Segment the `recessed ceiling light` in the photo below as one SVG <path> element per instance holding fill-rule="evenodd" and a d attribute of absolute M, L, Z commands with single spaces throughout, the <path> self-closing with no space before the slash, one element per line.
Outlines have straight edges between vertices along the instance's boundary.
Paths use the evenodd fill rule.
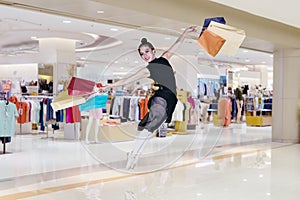
<path fill-rule="evenodd" d="M 38 38 L 36 36 L 32 36 L 31 38 L 32 40 L 36 40 Z"/>
<path fill-rule="evenodd" d="M 71 23 L 71 21 L 69 20 L 63 20 L 63 23 Z"/>
<path fill-rule="evenodd" d="M 250 62 L 250 59 L 245 59 L 245 62 Z"/>
<path fill-rule="evenodd" d="M 172 39 L 169 37 L 164 38 L 167 40 L 168 40 Z"/>
<path fill-rule="evenodd" d="M 105 12 L 102 10 L 98 10 L 97 13 L 99 14 L 103 14 Z"/>
<path fill-rule="evenodd" d="M 244 53 L 250 52 L 247 50 L 243 50 Z"/>
<path fill-rule="evenodd" d="M 120 67 L 120 69 L 124 69 L 124 67 Z"/>
<path fill-rule="evenodd" d="M 112 28 L 109 30 L 114 31 L 118 31 L 118 29 L 116 28 Z"/>
<path fill-rule="evenodd" d="M 267 62 L 265 61 L 260 62 L 263 64 L 264 64 Z"/>
<path fill-rule="evenodd" d="M 128 73 L 126 72 L 113 72 L 113 75 L 126 75 Z"/>
<path fill-rule="evenodd" d="M 273 58 L 273 55 L 273 54 L 269 56 Z"/>

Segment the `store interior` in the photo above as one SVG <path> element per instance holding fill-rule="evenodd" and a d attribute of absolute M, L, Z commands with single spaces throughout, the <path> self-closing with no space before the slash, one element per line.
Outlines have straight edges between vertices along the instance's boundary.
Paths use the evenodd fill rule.
<path fill-rule="evenodd" d="M 106 85 L 110 81 L 114 82 L 132 74 L 145 65 L 136 52 L 137 43 L 142 36 L 154 41 L 157 49 L 157 55 L 163 52 L 182 30 L 162 30 L 152 27 L 143 27 L 139 29 L 133 29 L 90 22 L 77 19 L 23 10 L 19 16 L 24 16 L 23 20 L 13 20 L 9 16 L 1 22 L 12 26 L 22 26 L 17 29 L 8 27 L 6 33 L 8 38 L 17 38 L 18 42 L 14 45 L 8 40 L 3 42 L 2 47 L 3 64 L 0 65 L 2 85 L 10 84 L 11 86 L 7 93 L 6 98 L 17 97 L 19 102 L 45 99 L 54 100 L 62 90 L 66 90 L 68 82 L 74 76 Z M 189 125 L 194 126 L 204 123 L 211 122 L 217 123 L 218 119 L 217 113 L 219 98 L 234 98 L 235 92 L 242 91 L 242 96 L 239 104 L 234 103 L 231 119 L 235 122 L 246 122 L 250 125 L 271 125 L 271 120 L 265 123 L 259 121 L 263 120 L 255 116 L 270 116 L 272 112 L 260 110 L 272 99 L 273 81 L 273 64 L 272 53 L 244 48 L 249 43 L 255 43 L 255 39 L 245 38 L 244 42 L 233 57 L 220 53 L 215 57 L 209 56 L 197 43 L 198 32 L 185 40 L 178 53 L 172 60 L 176 77 L 178 90 L 185 91 L 183 103 L 192 102 L 193 106 L 188 113 L 191 120 Z M 139 95 L 144 98 L 151 89 L 151 82 L 143 80 L 121 88 L 115 88 L 110 95 L 111 99 L 115 97 L 119 90 L 127 97 Z M 22 122 L 20 133 L 31 133 L 30 127 L 45 133 L 44 125 L 39 127 L 40 121 L 33 122 L 29 120 Z M 48 129 L 52 132 L 62 129 L 70 124 L 52 117 L 43 123 L 57 123 L 61 126 Z M 45 23 L 36 28 L 36 21 L 30 21 L 36 15 L 36 19 L 48 18 L 49 23 Z M 19 9 L 3 6 L 3 10 L 13 17 L 13 13 Z M 111 113 L 121 115 L 116 111 L 112 111 L 112 107 L 104 110 L 107 119 Z M 82 125 L 72 139 L 81 139 Z M 130 119 L 126 116 L 121 116 L 123 121 L 138 121 L 140 118 Z M 247 104 L 254 104 L 253 108 L 246 110 Z M 103 35 L 96 35 L 95 32 L 101 32 Z M 197 100 L 198 109 L 194 108 Z M 83 119 L 88 114 L 82 113 Z M 28 63 L 24 62 L 27 59 L 31 59 Z M 239 119 L 235 118 L 238 111 Z M 53 29 L 54 24 L 59 28 Z M 242 109 L 237 110 L 237 106 Z M 89 26 L 88 30 L 84 29 Z"/>
<path fill-rule="evenodd" d="M 261 148 L 280 144 L 271 144 L 272 136 L 273 59 L 272 46 L 269 42 L 247 37 L 234 56 L 219 54 L 215 57 L 210 56 L 197 43 L 199 32 L 186 38 L 180 49 L 172 59 L 177 85 L 178 106 L 175 110 L 181 116 L 173 116 L 173 120 L 165 127 L 156 131 L 135 171 L 129 172 L 124 169 L 127 153 L 130 149 L 136 136 L 137 125 L 144 112 L 140 107 L 146 107 L 147 99 L 152 87 L 150 80 L 143 80 L 124 86 L 102 92 L 109 97 L 106 104 L 101 110 L 102 116 L 94 116 L 90 109 L 75 114 L 77 108 L 62 108 L 56 103 L 68 89 L 71 78 L 76 77 L 91 81 L 97 84 L 106 85 L 133 74 L 146 65 L 140 58 L 136 49 L 142 37 L 146 37 L 155 44 L 158 56 L 172 43 L 188 24 L 180 22 L 172 21 L 174 28 L 163 29 L 161 25 L 143 26 L 106 23 L 50 14 L 0 5 L 1 14 L 0 28 L 3 29 L 0 54 L 0 101 L 14 103 L 18 113 L 15 124 L 15 133 L 2 136 L 1 156 L 11 162 L 3 164 L 8 173 L 1 173 L 1 180 L 9 180 L 1 182 L 0 187 L 4 195 L 12 195 L 17 188 L 19 193 L 49 188 L 53 192 L 55 186 L 62 187 L 67 184 L 78 183 L 70 188 L 85 187 L 87 178 L 93 184 L 101 183 L 96 177 L 111 179 L 137 173 L 147 173 L 171 167 L 185 165 L 189 166 L 201 160 L 208 167 L 211 163 L 205 159 L 220 156 L 226 156 L 230 149 L 238 152 L 238 145 L 248 147 L 247 152 L 251 154 L 251 144 Z M 215 168 L 222 168 L 222 162 L 215 162 Z M 258 43 L 265 47 L 257 49 L 251 48 Z M 15 159 L 24 168 L 19 172 Z M 270 158 L 269 153 L 260 156 L 266 160 Z M 202 19 L 197 25 L 201 31 Z M 133 192 L 123 191 L 128 196 Z M 165 23 L 171 22 L 164 18 Z"/>

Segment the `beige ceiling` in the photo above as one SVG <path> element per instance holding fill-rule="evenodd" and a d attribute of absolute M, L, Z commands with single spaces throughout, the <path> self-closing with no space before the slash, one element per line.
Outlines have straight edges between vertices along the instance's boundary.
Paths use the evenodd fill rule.
<path fill-rule="evenodd" d="M 201 0 L 188 0 L 184 1 L 174 0 L 158 0 L 146 1 L 142 0 L 138 1 L 134 0 L 121 1 L 115 0 L 53 0 L 49 1 L 31 0 L 13 0 L 1 1 L 0 3 L 7 6 L 0 6 L 0 28 L 2 39 L 0 42 L 1 48 L 9 46 L 17 45 L 21 44 L 36 50 L 30 36 L 47 32 L 50 36 L 62 32 L 66 35 L 73 35 L 80 38 L 81 43 L 86 45 L 95 42 L 94 38 L 87 37 L 86 33 L 111 37 L 123 43 L 115 48 L 108 48 L 90 53 L 85 52 L 77 53 L 78 60 L 82 57 L 88 58 L 87 63 L 106 63 L 110 60 L 116 59 L 116 55 L 121 55 L 124 51 L 128 52 L 127 55 L 131 55 L 130 59 L 134 62 L 139 59 L 136 54 L 135 50 L 140 38 L 146 34 L 161 48 L 168 46 L 182 30 L 182 28 L 192 24 L 201 26 L 202 22 L 205 17 L 218 14 L 224 16 L 232 24 L 245 29 L 247 34 L 247 39 L 243 42 L 242 47 L 249 49 L 246 56 L 242 49 L 233 57 L 221 55 L 214 58 L 206 57 L 206 59 L 229 63 L 244 63 L 248 65 L 260 64 L 265 61 L 267 65 L 272 65 L 272 59 L 269 53 L 273 52 L 275 43 L 281 35 L 274 34 L 269 36 L 264 32 L 254 31 L 255 26 L 261 26 L 261 23 L 267 24 L 270 31 L 276 28 L 284 28 L 290 30 L 291 39 L 293 39 L 299 29 L 291 26 L 295 22 L 289 21 L 288 17 L 281 19 L 274 18 L 271 14 L 268 16 L 258 17 L 252 14 L 262 15 L 255 8 L 251 7 L 251 14 L 236 10 L 225 6 L 221 6 L 215 3 Z M 193 35 L 183 46 L 181 53 L 185 55 L 201 56 L 204 52 L 196 44 L 195 38 L 199 35 Z M 16 59 L 5 57 L 0 57 L 0 63 L 23 62 L 33 59 L 32 54 L 28 54 L 24 51 L 19 51 L 20 53 Z M 243 19 L 251 17 L 248 26 L 240 20 L 234 15 L 238 15 Z M 72 24 L 62 24 L 62 20 L 72 20 Z M 126 66 L 130 61 L 126 58 L 121 58 Z M 118 28 L 120 32 L 111 32 L 110 28 Z M 250 49 L 255 49 L 265 53 L 258 53 Z M 290 44 L 297 45 L 297 42 L 292 42 L 286 41 Z M 247 9 L 242 5 L 238 5 L 243 10 Z M 251 63 L 245 63 L 245 60 L 251 60 Z M 282 23 L 277 23 L 272 20 L 277 20 Z M 96 13 L 101 10 L 105 13 Z M 170 40 L 165 40 L 168 35 Z M 230 6 L 234 7 L 234 1 Z M 244 6 L 248 5 L 246 0 Z M 283 22 L 289 25 L 282 25 Z M 204 9 L 209 7 L 209 11 Z M 22 35 L 22 32 L 27 33 Z M 272 5 L 277 4 L 273 2 Z"/>
<path fill-rule="evenodd" d="M 279 22 L 298 28 L 300 28 L 300 22 L 299 1 L 297 0 L 273 1 L 271 0 L 260 0 L 259 2 L 255 2 L 252 0 L 245 0 L 241 1 L 231 0 L 212 0 L 210 1 L 215 2 L 241 10 L 252 14 L 270 19 Z"/>

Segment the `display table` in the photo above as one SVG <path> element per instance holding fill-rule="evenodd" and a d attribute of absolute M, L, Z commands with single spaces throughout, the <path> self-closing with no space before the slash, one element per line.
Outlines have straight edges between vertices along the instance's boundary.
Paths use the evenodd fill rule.
<path fill-rule="evenodd" d="M 98 134 L 98 141 L 101 142 L 113 142 L 126 141 L 133 140 L 136 138 L 137 128 L 137 123 L 121 123 L 113 125 L 106 125 L 106 121 L 100 120 L 100 124 Z M 88 123 L 88 119 L 82 119 L 81 130 L 81 139 L 84 139 L 86 134 L 86 128 Z M 95 141 L 95 136 L 94 132 L 96 123 L 93 123 L 89 135 L 89 141 Z"/>
<path fill-rule="evenodd" d="M 272 124 L 272 110 L 270 109 L 262 109 L 258 110 L 252 111 L 247 111 L 246 114 L 246 122 L 247 126 L 271 126 Z"/>

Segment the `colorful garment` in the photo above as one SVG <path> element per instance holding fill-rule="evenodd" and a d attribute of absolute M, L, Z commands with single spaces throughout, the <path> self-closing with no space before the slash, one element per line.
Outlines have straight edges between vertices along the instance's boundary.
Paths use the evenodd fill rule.
<path fill-rule="evenodd" d="M 14 104 L 10 102 L 9 101 L 7 105 L 5 101 L 0 101 L 0 136 L 13 136 L 15 133 L 16 119 L 18 116 L 18 112 L 15 104 Z"/>

